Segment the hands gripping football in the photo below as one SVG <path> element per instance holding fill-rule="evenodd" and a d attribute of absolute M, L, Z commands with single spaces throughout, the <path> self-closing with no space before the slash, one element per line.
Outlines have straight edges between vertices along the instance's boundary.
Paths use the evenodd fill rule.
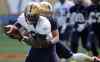
<path fill-rule="evenodd" d="M 20 41 L 22 38 L 22 36 L 16 26 L 12 25 L 8 25 L 4 27 L 4 33 L 11 38 L 16 39 L 18 39 Z"/>
<path fill-rule="evenodd" d="M 29 39 L 30 37 L 29 33 L 28 33 L 24 30 L 19 30 L 16 26 L 12 25 L 6 25 L 8 26 L 4 26 L 4 33 L 9 37 L 13 39 L 16 39 L 21 41 L 21 40 L 25 41 Z"/>
<path fill-rule="evenodd" d="M 21 30 L 20 32 L 19 28 L 18 30 L 16 26 L 12 25 L 8 25 L 4 27 L 4 33 L 8 36 L 13 39 L 16 39 L 20 41 L 24 41 L 27 45 L 34 46 L 32 47 L 38 48 L 43 47 L 41 48 L 45 47 L 49 47 L 50 43 L 46 38 L 46 35 L 43 35 L 38 33 L 32 32 L 28 32 L 24 30 Z"/>
<path fill-rule="evenodd" d="M 30 45 L 35 48 L 47 48 L 52 46 L 52 44 L 50 43 L 51 42 L 46 39 L 47 36 L 45 35 L 33 32 L 28 32 L 24 34 L 28 34 L 29 35 L 24 35 L 23 40 L 26 44 Z"/>

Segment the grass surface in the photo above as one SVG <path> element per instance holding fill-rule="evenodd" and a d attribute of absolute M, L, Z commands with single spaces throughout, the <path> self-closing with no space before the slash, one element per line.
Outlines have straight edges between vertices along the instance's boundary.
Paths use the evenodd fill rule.
<path fill-rule="evenodd" d="M 28 52 L 29 48 L 30 47 L 25 44 L 23 44 L 14 39 L 11 39 L 5 35 L 4 36 L 4 32 L 3 34 L 1 30 L 0 33 L 0 54 L 6 54 L 13 53 L 20 54 L 18 55 L 22 54 L 26 55 Z M 24 62 L 24 60 L 26 56 L 24 56 L 24 57 L 20 59 L 15 59 L 19 57 L 13 55 L 9 55 L 2 58 L 4 59 L 1 59 L 0 57 L 0 62 Z M 81 46 L 79 49 L 80 52 L 87 53 Z M 100 51 L 98 48 L 99 52 L 100 52 Z M 2 55 L 0 55 L 0 56 L 1 56 Z M 14 57 L 15 57 L 15 58 L 14 59 Z"/>
<path fill-rule="evenodd" d="M 26 58 L 16 59 L 17 58 L 17 56 L 16 56 L 18 54 L 20 55 L 20 54 L 26 55 L 28 53 L 28 50 L 29 50 L 29 46 L 27 46 L 26 44 L 23 44 L 14 39 L 11 39 L 5 35 L 4 35 L 4 33 L 2 33 L 2 31 L 0 31 L 0 54 L 2 54 L 2 55 L 0 55 L 0 56 L 2 56 L 2 57 L 0 57 L 0 62 L 24 62 L 24 60 Z M 5 56 L 2 56 L 3 54 L 5 54 Z M 16 55 L 14 56 L 14 54 L 13 53 L 15 53 Z M 10 55 L 12 53 L 13 55 Z M 20 57 L 19 55 L 18 57 Z M 2 60 L 1 58 L 3 58 Z M 10 54 L 9 53 L 10 53 Z"/>

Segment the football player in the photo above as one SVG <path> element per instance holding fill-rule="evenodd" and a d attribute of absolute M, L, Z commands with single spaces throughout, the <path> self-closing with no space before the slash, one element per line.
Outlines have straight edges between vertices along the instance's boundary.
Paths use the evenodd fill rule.
<path fill-rule="evenodd" d="M 57 50 L 62 51 L 63 49 L 64 55 L 66 55 L 68 59 L 69 57 L 72 57 L 74 59 L 80 62 L 80 61 L 85 61 L 85 60 L 88 60 L 90 62 L 90 61 L 94 61 L 94 58 L 87 56 L 87 55 L 81 53 L 76 53 L 76 54 L 71 53 L 67 48 L 64 47 L 63 45 L 60 44 L 59 47 L 57 48 Z M 27 56 L 26 62 L 31 62 L 35 60 L 35 61 L 41 61 L 39 60 L 40 57 L 38 57 L 38 55 L 36 53 L 40 54 L 39 56 L 42 56 L 41 60 L 44 60 L 47 61 L 48 59 L 47 58 L 46 59 L 44 58 L 45 55 L 46 57 L 50 58 L 50 57 L 46 56 L 48 53 L 46 52 L 46 50 L 41 50 L 36 48 L 34 49 L 34 48 L 31 48 L 31 50 L 30 50 L 29 55 Z M 23 16 L 24 16 L 24 14 L 21 15 L 20 17 L 21 17 L 21 20 L 19 21 L 19 22 L 16 22 L 15 25 L 17 28 L 21 28 L 23 25 L 26 25 L 24 26 L 25 29 L 28 29 L 28 33 L 30 31 L 31 28 L 29 28 L 29 26 L 25 23 L 25 21 L 21 22 L 20 21 L 23 20 Z M 55 23 L 51 22 L 53 20 L 50 18 L 49 20 L 51 19 L 50 23 L 51 23 L 51 30 L 54 31 L 52 33 L 55 38 L 55 33 L 57 33 L 58 31 L 56 31 L 56 27 L 53 26 L 56 26 Z M 52 61 L 54 59 L 55 56 L 54 57 L 52 57 L 52 59 L 49 59 L 49 61 L 48 62 Z M 82 57 L 82 60 L 79 59 L 80 57 Z M 25 26 L 28 26 L 28 28 L 25 28 Z M 48 52 L 51 52 L 51 50 L 48 50 Z M 33 23 L 33 22 L 30 23 L 30 22 L 28 22 L 30 24 Z M 40 32 L 43 33 L 44 31 Z M 63 56 L 65 59 L 66 57 Z M 60 54 L 63 54 L 60 52 Z M 22 23 L 21 25 L 20 23 Z M 25 38 L 27 38 L 26 36 Z M 50 54 L 51 56 L 52 54 Z M 34 34 L 34 33 L 32 32 Z M 57 40 L 56 41 L 57 42 Z M 59 48 L 59 47 L 61 47 Z M 51 49 L 53 49 L 51 48 Z M 37 51 L 37 50 L 39 50 Z M 52 51 L 54 53 L 54 52 Z M 68 55 L 70 55 L 68 56 Z M 36 12 L 35 12 L 36 13 Z M 25 20 L 25 19 L 24 19 Z M 35 23 L 35 22 L 34 23 Z M 24 24 L 23 23 L 24 23 Z M 53 24 L 54 24 L 54 25 Z M 57 38 L 57 37 L 56 37 Z M 29 40 L 28 40 L 29 41 Z M 31 41 L 31 40 L 30 40 Z M 29 42 L 28 42 L 29 43 Z M 59 43 L 58 43 L 59 44 Z M 61 46 L 60 46 L 61 45 Z M 42 54 L 41 54 L 42 53 Z M 36 54 L 36 55 L 35 54 Z M 56 55 L 56 54 L 55 54 Z M 43 55 L 43 56 L 42 55 Z M 43 58 L 44 58 L 44 59 Z M 56 60 L 55 61 L 56 61 Z"/>
<path fill-rule="evenodd" d="M 74 4 L 73 2 L 70 1 L 66 1 L 66 0 L 58 0 L 59 1 L 54 4 L 54 11 L 56 14 L 55 17 L 57 19 L 58 27 L 59 28 L 60 38 L 61 41 L 65 41 L 65 39 L 68 40 L 70 36 L 70 33 L 71 32 L 69 27 L 69 22 L 66 21 L 66 17 L 68 16 L 66 14 L 67 14 L 67 12 L 68 12 L 71 6 L 73 6 Z M 65 29 L 66 29 L 66 32 L 65 32 Z M 68 27 L 68 29 L 66 29 Z M 65 35 L 65 34 L 67 34 Z M 68 35 L 66 36 L 66 35 Z"/>
<path fill-rule="evenodd" d="M 91 57 L 87 55 L 82 53 L 76 53 L 75 54 L 69 50 L 68 48 L 67 48 L 64 45 L 59 42 L 56 44 L 56 52 L 59 57 L 59 58 L 65 58 L 68 59 L 68 58 L 71 58 L 74 59 L 75 61 L 81 62 L 81 61 L 84 62 L 87 61 L 87 62 L 94 62 L 94 61 L 98 61 L 98 59 L 94 57 Z M 52 5 L 50 5 L 50 3 L 47 2 L 41 2 L 40 4 L 41 4 L 42 10 L 41 11 L 43 11 L 44 14 L 42 14 L 44 16 L 48 18 L 51 24 L 52 33 L 58 32 L 57 23 L 56 23 L 56 20 L 52 17 L 53 15 L 52 15 L 54 13 L 50 14 L 51 12 L 54 12 L 52 11 Z M 44 12 L 45 11 L 48 10 L 47 12 Z M 49 13 L 47 14 L 47 13 Z M 44 9 L 43 8 L 44 8 Z M 45 9 L 46 9 L 46 10 Z M 49 14 L 49 15 L 48 15 Z M 57 36 L 57 35 L 56 35 Z M 80 59 L 81 58 L 81 59 Z"/>
<path fill-rule="evenodd" d="M 100 7 L 100 0 L 92 0 L 93 3 L 91 7 L 92 8 L 91 11 L 99 15 L 96 16 L 95 14 L 96 18 L 95 21 L 96 19 L 96 23 L 93 24 L 94 30 L 98 40 L 99 48 L 100 46 L 100 28 L 99 30 L 100 24 L 99 19 L 100 15 L 99 17 L 100 10 L 99 5 Z"/>
<path fill-rule="evenodd" d="M 55 44 L 58 42 L 59 36 L 55 39 L 55 37 L 52 37 L 51 29 L 51 25 L 49 21 L 46 17 L 40 16 L 40 6 L 36 3 L 30 3 L 30 4 L 26 6 L 24 13 L 23 13 L 18 17 L 17 22 L 13 25 L 17 27 L 17 29 L 20 29 L 22 27 L 27 31 L 29 35 L 25 37 L 24 36 L 24 40 L 26 43 L 28 39 L 28 43 L 31 42 L 31 49 L 25 61 L 26 62 L 58 62 L 58 59 L 56 53 Z"/>
<path fill-rule="evenodd" d="M 88 23 L 89 15 L 91 10 L 89 8 L 91 5 L 91 3 L 85 3 L 88 1 L 82 0 L 74 0 L 74 1 L 76 5 L 72 7 L 70 11 L 72 16 L 72 18 L 71 18 L 74 23 L 75 21 L 75 25 L 73 27 L 73 31 L 71 43 L 71 50 L 75 53 L 77 53 L 79 44 L 79 39 L 81 35 L 82 43 L 83 48 L 84 48 L 88 51 L 90 51 L 91 50 L 94 56 L 98 56 L 98 52 L 96 47 L 94 38 L 94 34 L 95 33 L 91 32 L 93 34 L 89 34 L 91 30 L 90 29 L 92 28 L 89 27 L 87 21 Z"/>

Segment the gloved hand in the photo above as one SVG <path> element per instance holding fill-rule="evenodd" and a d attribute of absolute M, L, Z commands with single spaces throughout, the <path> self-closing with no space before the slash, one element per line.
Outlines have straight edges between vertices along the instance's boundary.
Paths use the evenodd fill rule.
<path fill-rule="evenodd" d="M 18 39 L 20 41 L 22 38 L 22 36 L 20 32 L 19 31 L 16 26 L 12 25 L 6 25 L 8 26 L 4 26 L 4 33 L 8 36 L 13 39 Z"/>
<path fill-rule="evenodd" d="M 51 41 L 47 39 L 47 35 L 45 35 L 37 33 L 35 39 L 36 37 L 36 40 L 39 44 L 41 47 L 42 48 L 47 48 L 52 46 L 53 45 Z"/>

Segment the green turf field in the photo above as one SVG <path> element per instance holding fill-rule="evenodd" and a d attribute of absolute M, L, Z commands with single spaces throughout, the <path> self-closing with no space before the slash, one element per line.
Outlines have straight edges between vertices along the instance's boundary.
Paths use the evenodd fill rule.
<path fill-rule="evenodd" d="M 11 39 L 4 34 L 0 28 L 0 62 L 24 62 L 25 58 L 28 53 L 28 51 L 30 47 L 23 43 L 21 43 L 18 41 L 14 39 Z M 79 50 L 80 52 L 87 53 L 80 45 Z M 100 50 L 99 49 L 99 51 L 100 51 Z M 71 61 L 72 61 L 72 60 L 71 59 Z"/>
<path fill-rule="evenodd" d="M 30 47 L 25 44 L 21 43 L 16 40 L 12 39 L 9 38 L 0 31 L 0 62 L 24 62 L 25 57 L 28 52 L 29 48 Z"/>

